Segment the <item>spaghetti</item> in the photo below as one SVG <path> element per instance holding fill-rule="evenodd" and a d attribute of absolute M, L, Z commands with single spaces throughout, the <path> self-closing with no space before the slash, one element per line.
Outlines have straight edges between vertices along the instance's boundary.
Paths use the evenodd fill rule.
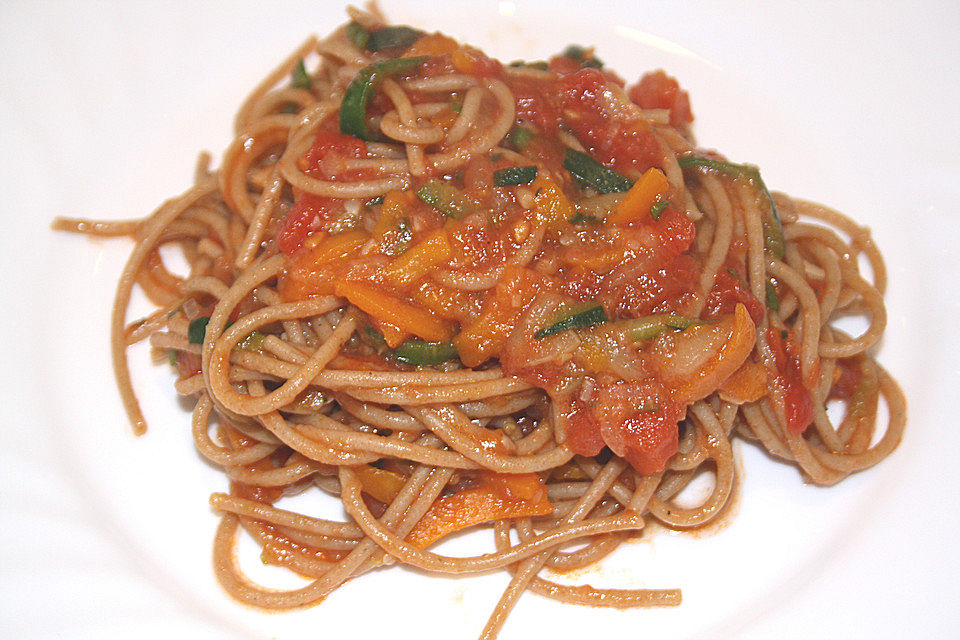
<path fill-rule="evenodd" d="M 133 237 L 137 243 L 118 284 L 112 323 L 113 360 L 123 400 L 136 434 L 147 429 L 128 377 L 127 347 L 145 338 L 178 369 L 177 392 L 195 399 L 192 427 L 197 449 L 229 478 L 230 490 L 210 497 L 222 518 L 215 540 L 216 576 L 233 598 L 262 608 L 284 609 L 316 603 L 346 580 L 380 566 L 399 563 L 447 575 L 506 569 L 513 577 L 481 636 L 493 638 L 525 589 L 565 602 L 614 607 L 680 604 L 679 590 L 626 590 L 560 585 L 540 575 L 541 569 L 567 570 L 594 563 L 653 520 L 676 529 L 694 528 L 722 516 L 737 481 L 731 440 L 741 437 L 798 466 L 809 481 L 826 486 L 878 463 L 896 447 L 904 431 L 905 401 L 895 382 L 869 353 L 884 331 L 885 265 L 866 228 L 826 207 L 769 192 L 757 169 L 695 147 L 687 94 L 664 72 L 649 73 L 629 88 L 588 49 L 572 46 L 548 62 L 502 64 L 441 34 L 388 24 L 376 13 L 351 10 L 351 21 L 323 40 L 309 39 L 259 84 L 237 113 L 235 137 L 216 172 L 202 155 L 194 186 L 140 222 L 56 221 L 57 229 Z M 282 592 L 254 584 L 241 570 L 234 549 L 241 528 L 261 545 L 264 559 L 311 579 L 303 588 Z M 282 496 L 309 490 L 338 497 L 350 518 L 340 523 L 279 507 Z M 494 550 L 474 557 L 446 557 L 429 547 L 455 531 L 486 527 L 493 532 Z M 158 308 L 149 318 L 127 325 L 127 307 L 137 285 Z M 692 479 L 711 475 L 712 493 L 695 507 L 675 499 Z M 190 268 L 179 276 L 163 262 L 166 248 L 178 247 Z M 863 318 L 869 327 L 855 337 L 832 324 L 845 315 Z"/>

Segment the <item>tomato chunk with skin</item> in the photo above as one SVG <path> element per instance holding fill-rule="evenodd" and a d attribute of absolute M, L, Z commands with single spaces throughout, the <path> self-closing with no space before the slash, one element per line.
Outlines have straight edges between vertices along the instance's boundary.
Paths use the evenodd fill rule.
<path fill-rule="evenodd" d="M 603 440 L 614 453 L 627 459 L 636 470 L 643 474 L 655 473 L 663 470 L 667 460 L 678 451 L 678 423 L 685 415 L 685 407 L 676 401 L 669 390 L 655 376 L 632 382 L 618 381 L 601 388 L 594 412 L 600 417 Z"/>
<path fill-rule="evenodd" d="M 666 109 L 670 111 L 670 124 L 674 126 L 691 123 L 693 119 L 688 93 L 680 88 L 678 81 L 661 70 L 645 73 L 637 84 L 629 88 L 628 93 L 631 100 L 642 108 L 647 109 Z"/>
<path fill-rule="evenodd" d="M 320 228 L 324 220 L 342 210 L 342 205 L 339 200 L 308 194 L 303 194 L 297 200 L 281 223 L 276 235 L 277 246 L 282 252 L 289 255 L 297 251 L 312 232 Z"/>
<path fill-rule="evenodd" d="M 732 313 L 737 303 L 743 303 L 754 322 L 759 323 L 764 313 L 764 307 L 746 286 L 742 276 L 732 267 L 727 267 L 719 271 L 716 276 L 713 287 L 707 297 L 704 313 L 704 318 L 713 319 Z"/>
<path fill-rule="evenodd" d="M 599 161 L 617 170 L 635 173 L 641 173 L 651 167 L 659 165 L 662 157 L 660 146 L 649 124 L 634 111 L 624 108 L 625 98 L 621 101 L 622 90 L 610 88 L 606 77 L 596 69 L 588 68 L 560 79 L 560 98 L 564 123 L 573 130 L 577 137 Z"/>
<path fill-rule="evenodd" d="M 319 179 L 348 181 L 360 179 L 367 177 L 365 171 L 349 167 L 348 160 L 364 158 L 367 154 L 366 142 L 356 137 L 329 130 L 322 130 L 317 133 L 313 144 L 309 150 L 300 160 L 300 168 L 309 175 Z"/>
<path fill-rule="evenodd" d="M 324 180 L 355 180 L 367 177 L 367 171 L 349 168 L 349 160 L 364 158 L 367 153 L 366 143 L 361 139 L 330 130 L 320 130 L 316 135 L 312 146 L 299 161 L 299 168 L 313 178 Z M 306 238 L 315 230 L 321 227 L 324 220 L 342 211 L 342 201 L 307 193 L 297 194 L 294 204 L 282 222 L 276 234 L 277 247 L 285 254 L 291 254 L 301 247 Z"/>

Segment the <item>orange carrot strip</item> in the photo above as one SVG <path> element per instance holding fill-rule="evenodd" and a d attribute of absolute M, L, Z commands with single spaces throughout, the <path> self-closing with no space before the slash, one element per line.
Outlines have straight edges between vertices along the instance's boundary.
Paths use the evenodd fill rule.
<path fill-rule="evenodd" d="M 400 474 L 367 465 L 358 465 L 351 468 L 357 475 L 363 491 L 377 500 L 385 504 L 390 504 L 396 497 L 406 482 L 406 478 Z"/>
<path fill-rule="evenodd" d="M 535 190 L 534 207 L 535 219 L 539 224 L 552 227 L 556 227 L 566 223 L 575 213 L 574 206 L 556 183 L 540 171 L 531 186 Z"/>
<path fill-rule="evenodd" d="M 381 206 L 380 213 L 373 231 L 373 236 L 379 241 L 383 240 L 384 236 L 390 231 L 396 228 L 403 215 L 405 208 L 409 205 L 410 199 L 408 195 L 403 192 L 394 190 L 387 193 Z"/>
<path fill-rule="evenodd" d="M 651 207 L 660 199 L 666 196 L 670 187 L 669 183 L 664 173 L 656 168 L 649 168 L 641 177 L 627 192 L 618 204 L 616 209 L 606 220 L 612 224 L 621 225 L 639 220 L 645 215 L 650 215 Z"/>
<path fill-rule="evenodd" d="M 481 298 L 475 294 L 429 281 L 425 281 L 412 290 L 411 295 L 412 299 L 428 309 L 441 316 L 461 321 L 468 318 L 473 319 L 481 313 Z"/>
<path fill-rule="evenodd" d="M 453 52 L 460 48 L 460 44 L 455 40 L 438 32 L 420 37 L 404 54 L 404 57 L 437 56 Z"/>
<path fill-rule="evenodd" d="M 719 386 L 720 397 L 735 404 L 743 404 L 756 401 L 767 393 L 767 376 L 766 369 L 758 363 L 748 360 L 736 371 Z"/>
<path fill-rule="evenodd" d="M 548 500 L 545 486 L 537 474 L 497 474 L 489 472 L 481 472 L 479 486 L 438 498 L 406 538 L 410 543 L 422 549 L 443 537 L 455 532 L 481 523 L 504 519 L 547 515 L 553 512 L 553 506 Z"/>
<path fill-rule="evenodd" d="M 438 229 L 416 244 L 393 261 L 383 272 L 386 278 L 398 287 L 404 288 L 427 275 L 432 268 L 449 260 L 451 249 L 445 230 Z"/>
<path fill-rule="evenodd" d="M 345 298 L 379 322 L 386 322 L 430 342 L 441 342 L 449 339 L 452 333 L 451 326 L 428 311 L 407 301 L 391 295 L 368 283 L 347 280 L 338 282 L 335 287 L 336 295 Z"/>
<path fill-rule="evenodd" d="M 481 315 L 473 322 L 463 327 L 461 332 L 453 341 L 462 362 L 468 366 L 476 366 L 497 355 L 520 315 L 544 288 L 544 282 L 531 272 L 521 267 L 507 266 L 494 291 L 494 297 L 488 300 Z"/>
<path fill-rule="evenodd" d="M 303 260 L 298 262 L 305 265 L 327 263 L 342 259 L 359 250 L 370 237 L 364 232 L 357 230 L 351 230 L 325 238 L 315 246 Z"/>
<path fill-rule="evenodd" d="M 469 367 L 477 366 L 496 355 L 507 339 L 507 333 L 512 327 L 500 319 L 499 309 L 493 309 L 480 316 L 477 320 L 463 328 L 453 341 L 462 362 Z"/>
<path fill-rule="evenodd" d="M 401 329 L 392 324 L 385 322 L 377 322 L 376 324 L 388 346 L 392 349 L 398 346 L 411 335 L 410 332 Z"/>

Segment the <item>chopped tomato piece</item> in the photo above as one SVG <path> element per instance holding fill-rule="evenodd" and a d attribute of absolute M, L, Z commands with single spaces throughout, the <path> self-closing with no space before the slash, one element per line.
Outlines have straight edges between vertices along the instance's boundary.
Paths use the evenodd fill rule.
<path fill-rule="evenodd" d="M 628 93 L 631 100 L 644 109 L 668 109 L 670 113 L 670 124 L 674 126 L 692 122 L 694 118 L 690 106 L 689 96 L 687 92 L 681 89 L 677 81 L 662 70 L 645 73 L 637 84 L 629 88 Z"/>
<path fill-rule="evenodd" d="M 314 142 L 310 149 L 300 160 L 301 169 L 311 176 L 326 180 L 353 180 L 364 177 L 364 173 L 349 167 L 347 160 L 364 158 L 367 154 L 366 142 L 359 138 L 331 130 L 320 130 L 316 135 Z"/>
<path fill-rule="evenodd" d="M 502 64 L 498 61 L 488 57 L 480 51 L 469 47 L 462 47 L 451 53 L 451 62 L 455 70 L 459 72 L 480 77 L 484 77 L 499 76 L 502 72 Z"/>
<path fill-rule="evenodd" d="M 559 100 L 556 93 L 553 80 L 546 80 L 534 79 L 523 76 L 508 76 L 507 83 L 514 95 L 516 104 L 516 116 L 518 120 L 532 123 L 536 125 L 542 133 L 552 133 L 556 131 L 561 121 Z"/>
<path fill-rule="evenodd" d="M 177 360 L 176 365 L 181 378 L 186 378 L 194 376 L 201 372 L 202 365 L 200 355 L 186 351 L 181 351 L 177 353 Z"/>
<path fill-rule="evenodd" d="M 278 247 L 282 252 L 289 255 L 297 251 L 309 235 L 320 228 L 322 221 L 342 211 L 342 203 L 338 200 L 310 194 L 302 194 L 296 201 L 282 222 L 276 234 L 276 239 Z"/>
<path fill-rule="evenodd" d="M 617 170 L 641 172 L 660 164 L 662 153 L 660 146 L 649 124 L 643 119 L 623 109 L 616 94 L 608 88 L 606 77 L 596 69 L 588 68 L 560 78 L 560 98 L 564 123 L 573 130 L 579 140 L 586 146 L 597 160 Z"/>
<path fill-rule="evenodd" d="M 713 287 L 707 297 L 704 313 L 704 318 L 713 319 L 732 313 L 737 303 L 743 303 L 754 322 L 759 323 L 764 314 L 764 306 L 752 293 L 746 286 L 743 276 L 739 274 L 735 267 L 729 266 L 718 271 Z"/>
<path fill-rule="evenodd" d="M 778 373 L 773 383 L 782 394 L 785 408 L 786 427 L 792 434 L 802 434 L 812 422 L 814 417 L 812 396 L 803 383 L 799 355 L 800 347 L 789 333 L 772 328 L 767 331 L 767 339 L 774 356 Z"/>

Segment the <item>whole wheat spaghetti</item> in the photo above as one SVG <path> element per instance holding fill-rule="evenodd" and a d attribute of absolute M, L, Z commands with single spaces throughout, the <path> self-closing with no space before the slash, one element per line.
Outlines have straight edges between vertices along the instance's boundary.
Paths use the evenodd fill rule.
<path fill-rule="evenodd" d="M 446 575 L 506 569 L 513 577 L 481 635 L 494 638 L 517 599 L 526 589 L 563 602 L 613 607 L 680 604 L 679 589 L 629 591 L 557 584 L 540 570 L 569 570 L 596 562 L 653 520 L 676 529 L 695 528 L 722 516 L 738 481 L 731 441 L 747 439 L 798 467 L 808 481 L 826 486 L 878 463 L 896 447 L 904 431 L 905 401 L 896 383 L 870 354 L 885 329 L 885 267 L 867 229 L 831 209 L 768 191 L 758 169 L 695 146 L 688 96 L 661 70 L 628 86 L 587 48 L 572 46 L 546 62 L 501 63 L 444 35 L 388 24 L 377 13 L 351 11 L 351 21 L 323 40 L 307 40 L 258 85 L 236 115 L 236 136 L 215 171 L 202 155 L 193 186 L 141 221 L 112 223 L 60 219 L 55 227 L 98 235 L 128 235 L 137 242 L 119 282 L 112 321 L 114 366 L 123 400 L 137 434 L 147 429 L 128 378 L 127 347 L 145 338 L 177 368 L 176 391 L 195 400 L 191 427 L 198 450 L 227 475 L 230 489 L 209 499 L 222 519 L 214 542 L 216 575 L 233 598 L 262 608 L 285 609 L 317 603 L 345 580 L 395 562 Z M 262 545 L 262 558 L 311 579 L 300 590 L 280 591 L 256 584 L 244 574 L 234 552 L 241 529 Z M 306 490 L 340 499 L 349 518 L 339 522 L 281 508 L 282 496 Z M 445 535 L 485 527 L 494 538 L 486 553 L 449 558 L 430 550 Z M 675 499 L 692 478 L 711 475 L 713 492 L 696 507 Z M 136 286 L 158 307 L 150 317 L 128 325 L 127 307 Z M 169 246 L 183 253 L 190 272 L 177 275 L 163 261 Z M 856 336 L 838 330 L 836 319 L 862 317 L 867 328 Z"/>

